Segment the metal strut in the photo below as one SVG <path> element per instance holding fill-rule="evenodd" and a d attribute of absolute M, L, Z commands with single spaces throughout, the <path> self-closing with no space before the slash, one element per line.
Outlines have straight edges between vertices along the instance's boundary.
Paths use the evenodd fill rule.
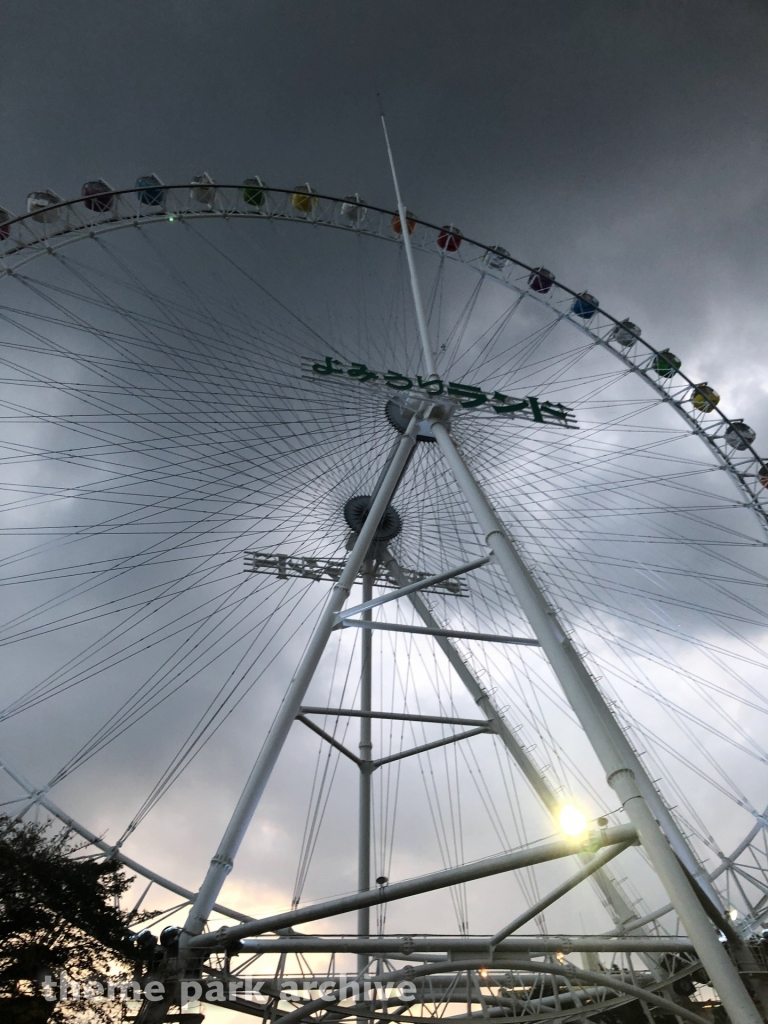
<path fill-rule="evenodd" d="M 372 736 L 371 719 L 368 715 L 372 709 L 372 634 L 364 629 L 361 639 L 361 662 L 360 709 L 363 714 L 360 720 L 359 755 L 359 811 L 358 834 L 358 892 L 364 892 L 370 889 L 371 861 L 372 795 Z M 362 587 L 364 603 L 371 601 L 375 571 L 373 558 L 369 556 L 364 561 L 362 571 Z M 370 938 L 370 907 L 364 906 L 357 910 L 357 937 L 362 940 Z M 368 955 L 362 951 L 357 958 L 357 974 L 362 977 L 368 966 Z M 372 613 L 369 606 L 362 611 L 363 619 L 369 621 Z"/>
<path fill-rule="evenodd" d="M 381 885 L 365 892 L 350 894 L 228 927 L 190 938 L 189 945 L 195 948 L 217 950 L 225 949 L 237 940 L 324 919 L 353 911 L 365 906 L 374 906 L 526 867 L 568 857 L 584 851 L 594 852 L 603 848 L 636 841 L 637 833 L 633 825 L 621 825 L 600 830 L 584 838 L 561 838 L 540 843 L 530 847 L 400 881 Z M 600 942 L 608 937 L 601 936 Z"/>
<path fill-rule="evenodd" d="M 498 712 L 490 696 L 483 688 L 459 652 L 449 639 L 436 635 L 437 644 L 502 743 L 515 761 L 533 790 L 552 818 L 556 822 L 560 803 L 555 793 L 526 752 L 505 720 Z M 602 868 L 595 873 L 594 880 L 611 907 L 617 923 L 621 926 L 635 918 L 636 914 L 624 897 L 607 868 Z M 409 600 L 425 625 L 438 629 L 438 623 L 420 594 L 414 592 L 409 595 Z M 384 557 L 384 564 L 390 574 L 398 583 L 407 576 L 395 557 L 388 550 Z"/>
<path fill-rule="evenodd" d="M 718 993 L 732 1024 L 763 1024 L 759 1014 L 735 966 L 725 950 L 686 873 L 686 869 L 718 908 L 720 900 L 629 742 L 537 584 L 508 533 L 453 442 L 444 420 L 445 413 L 442 409 L 427 417 L 442 455 L 447 462 L 510 586 L 564 691 L 628 816 L 636 827 L 643 846 Z M 437 372 L 387 130 L 382 112 L 382 121 L 397 201 L 417 323 L 425 363 L 429 374 Z"/>
<path fill-rule="evenodd" d="M 733 962 L 726 953 L 712 924 L 677 857 L 700 874 L 702 870 L 594 682 L 482 490 L 468 468 L 443 423 L 434 420 L 432 428 L 442 452 L 500 564 L 510 586 L 601 763 L 628 816 L 637 829 L 642 844 L 706 970 L 733 1024 L 761 1024 L 761 1018 Z"/>
<path fill-rule="evenodd" d="M 232 867 L 234 859 L 279 755 L 335 624 L 337 614 L 348 597 L 371 546 L 376 531 L 411 455 L 418 426 L 417 417 L 412 417 L 411 423 L 396 445 L 390 462 L 342 573 L 332 591 L 255 763 L 185 924 L 180 945 L 182 951 L 191 937 L 202 934 L 220 890 Z"/>

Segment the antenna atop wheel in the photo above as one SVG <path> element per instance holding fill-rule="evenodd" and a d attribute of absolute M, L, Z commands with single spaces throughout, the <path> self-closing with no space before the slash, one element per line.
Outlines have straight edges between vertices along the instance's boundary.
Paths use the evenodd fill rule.
<path fill-rule="evenodd" d="M 381 95 L 377 94 L 380 106 L 380 115 L 394 188 L 403 241 L 407 258 L 411 288 L 418 328 L 428 377 L 437 377 L 436 365 L 428 330 L 425 312 L 411 247 L 409 221 L 407 211 L 402 201 L 391 145 L 386 123 Z"/>

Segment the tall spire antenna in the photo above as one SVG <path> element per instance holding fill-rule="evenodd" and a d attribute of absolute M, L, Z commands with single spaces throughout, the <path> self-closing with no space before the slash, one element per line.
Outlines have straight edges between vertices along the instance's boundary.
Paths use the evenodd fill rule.
<path fill-rule="evenodd" d="M 401 228 L 401 232 L 405 249 L 409 272 L 411 288 L 419 334 L 424 356 L 426 370 L 428 376 L 437 376 L 435 360 L 430 340 L 421 292 L 415 266 L 408 225 L 407 212 L 403 204 L 400 192 L 392 150 L 386 124 L 382 102 L 379 93 L 380 114 L 391 171 Z"/>

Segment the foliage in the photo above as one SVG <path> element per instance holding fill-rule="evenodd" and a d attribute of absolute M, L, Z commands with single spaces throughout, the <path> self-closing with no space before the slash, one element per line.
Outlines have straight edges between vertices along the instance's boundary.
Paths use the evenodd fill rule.
<path fill-rule="evenodd" d="M 117 1004 L 85 999 L 72 1000 L 56 1005 L 42 999 L 46 978 L 54 978 L 58 992 L 58 979 L 64 973 L 81 986 L 97 981 L 106 987 L 107 981 L 116 981 L 115 972 L 124 972 L 133 959 L 126 916 L 118 909 L 118 899 L 132 883 L 116 863 L 76 858 L 78 851 L 65 835 L 50 835 L 46 826 L 23 824 L 0 814 L 0 1000 L 0 1019 L 38 1021 L 50 1016 L 51 1024 L 74 1017 L 79 1020 L 114 1020 L 120 1009 Z"/>

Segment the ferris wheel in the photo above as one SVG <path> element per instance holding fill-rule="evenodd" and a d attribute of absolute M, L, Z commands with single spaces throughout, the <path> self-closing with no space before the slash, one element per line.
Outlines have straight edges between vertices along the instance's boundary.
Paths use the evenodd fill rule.
<path fill-rule="evenodd" d="M 418 1018 L 603 1021 L 634 1012 L 698 1021 L 700 1008 L 718 997 L 734 1024 L 765 1017 L 763 936 L 768 904 L 764 655 L 768 470 L 754 449 L 755 431 L 723 412 L 714 384 L 690 379 L 672 343 L 648 341 L 634 322 L 607 314 L 593 294 L 448 226 L 372 206 L 356 195 L 321 196 L 308 184 L 278 189 L 254 177 L 226 186 L 205 175 L 172 187 L 148 174 L 124 191 L 93 180 L 70 202 L 49 191 L 31 192 L 27 215 L 0 217 L 4 525 L 2 533 L 4 686 L 0 740 L 4 809 L 17 815 L 50 815 L 141 878 L 136 906 L 159 910 L 135 937 L 142 984 L 160 981 L 164 997 L 139 1002 L 139 1021 L 161 1021 L 188 998 L 271 1021 Z"/>

